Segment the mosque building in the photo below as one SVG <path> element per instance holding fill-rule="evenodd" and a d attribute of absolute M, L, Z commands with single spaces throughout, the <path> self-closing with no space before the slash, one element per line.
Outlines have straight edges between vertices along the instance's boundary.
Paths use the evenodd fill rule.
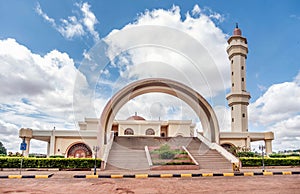
<path fill-rule="evenodd" d="M 275 138 L 273 132 L 250 132 L 248 126 L 248 109 L 250 94 L 246 88 L 246 62 L 248 51 L 247 39 L 243 37 L 240 29 L 236 26 L 232 35 L 228 40 L 227 52 L 231 67 L 231 91 L 226 97 L 231 113 L 231 131 L 227 132 L 223 132 L 219 130 L 218 122 L 213 109 L 205 99 L 193 89 L 175 81 L 164 79 L 153 79 L 139 80 L 125 87 L 112 97 L 104 109 L 100 119 L 96 118 L 85 118 L 85 120 L 79 123 L 79 130 L 40 130 L 25 128 L 20 129 L 19 135 L 27 144 L 27 148 L 24 152 L 24 156 L 28 156 L 30 149 L 30 140 L 33 139 L 48 142 L 47 156 L 60 155 L 67 157 L 81 158 L 82 157 L 93 157 L 95 152 L 92 147 L 99 146 L 100 150 L 98 154 L 100 158 L 109 158 L 110 149 L 117 137 L 144 138 L 150 137 L 155 138 L 189 137 L 198 138 L 203 142 L 211 145 L 210 149 L 217 149 L 220 153 L 225 152 L 220 146 L 227 148 L 233 146 L 243 148 L 250 149 L 250 143 L 256 141 L 264 141 L 267 155 L 272 153 L 272 140 Z M 198 115 L 204 131 L 195 135 L 195 124 L 190 120 L 147 120 L 136 114 L 125 120 L 115 120 L 115 116 L 112 112 L 116 112 L 126 103 L 135 96 L 152 92 L 157 92 L 166 93 L 179 98 L 187 103 Z M 121 99 L 129 99 L 124 103 Z"/>

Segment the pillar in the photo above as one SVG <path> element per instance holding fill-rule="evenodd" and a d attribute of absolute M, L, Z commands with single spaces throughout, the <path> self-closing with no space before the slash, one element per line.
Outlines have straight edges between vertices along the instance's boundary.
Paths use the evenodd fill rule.
<path fill-rule="evenodd" d="M 25 140 L 25 142 L 27 145 L 26 150 L 24 150 L 23 154 L 26 158 L 27 157 L 29 156 L 30 146 L 30 141 L 33 136 L 33 132 L 32 129 L 28 128 L 21 128 L 19 131 L 19 137 L 23 140 L 21 141 Z"/>
<path fill-rule="evenodd" d="M 52 133 L 50 139 L 49 152 L 49 156 L 55 155 L 55 131 L 52 131 Z"/>
<path fill-rule="evenodd" d="M 31 138 L 29 137 L 25 137 L 25 142 L 27 145 L 26 150 L 24 151 L 24 155 L 22 156 L 27 157 L 29 156 L 30 146 L 30 142 Z"/>
<path fill-rule="evenodd" d="M 247 136 L 246 141 L 246 149 L 249 149 L 250 152 L 251 146 L 251 141 L 250 136 Z"/>
<path fill-rule="evenodd" d="M 272 140 L 265 140 L 265 145 L 266 153 L 267 155 L 272 154 Z"/>

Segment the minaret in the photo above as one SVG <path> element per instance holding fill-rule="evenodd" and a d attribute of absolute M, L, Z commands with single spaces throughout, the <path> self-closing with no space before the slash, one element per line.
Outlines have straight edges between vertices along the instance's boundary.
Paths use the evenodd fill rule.
<path fill-rule="evenodd" d="M 237 23 L 235 28 L 233 34 L 228 40 L 228 44 L 227 51 L 228 55 L 231 65 L 231 91 L 226 97 L 229 106 L 231 110 L 231 132 L 248 132 L 248 114 L 247 107 L 249 103 L 250 95 L 246 90 L 246 60 L 248 51 L 247 38 L 243 37 L 240 29 L 238 27 Z"/>

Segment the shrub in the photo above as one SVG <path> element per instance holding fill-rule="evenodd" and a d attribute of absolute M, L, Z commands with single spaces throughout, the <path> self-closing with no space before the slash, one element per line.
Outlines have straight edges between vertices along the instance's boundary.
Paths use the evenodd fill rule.
<path fill-rule="evenodd" d="M 294 153 L 290 153 L 292 154 L 270 154 L 269 157 L 274 158 L 282 158 L 293 157 L 297 156 L 295 157 L 300 156 L 300 154 Z"/>
<path fill-rule="evenodd" d="M 300 166 L 300 158 L 265 158 L 264 160 L 265 166 Z M 242 166 L 246 167 L 261 166 L 262 166 L 262 158 L 256 158 L 258 157 L 253 158 L 249 158 L 241 157 L 240 159 L 242 163 Z"/>
<path fill-rule="evenodd" d="M 48 157 L 52 158 L 66 158 L 64 156 L 60 155 L 53 155 Z"/>
<path fill-rule="evenodd" d="M 159 156 L 161 159 L 173 159 L 175 155 L 174 151 L 170 150 L 166 150 L 166 151 L 160 153 Z"/>
<path fill-rule="evenodd" d="M 91 158 L 79 158 L 81 159 L 75 158 L 24 158 L 23 157 L 23 162 L 22 164 L 23 168 L 55 168 L 64 169 L 83 168 L 93 168 L 95 160 Z M 21 157 L 0 157 L 0 168 L 20 168 L 21 159 L 22 159 Z M 101 163 L 101 159 L 97 159 L 97 167 L 100 167 Z"/>
<path fill-rule="evenodd" d="M 254 157 L 257 155 L 253 152 L 249 151 L 244 151 L 246 152 L 237 152 L 237 157 Z"/>

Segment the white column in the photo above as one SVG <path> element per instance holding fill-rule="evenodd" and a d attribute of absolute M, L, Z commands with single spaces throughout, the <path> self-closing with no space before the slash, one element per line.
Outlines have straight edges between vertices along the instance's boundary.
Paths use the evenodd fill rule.
<path fill-rule="evenodd" d="M 53 131 L 52 134 L 50 138 L 50 147 L 49 156 L 56 154 L 55 153 L 55 135 Z"/>
<path fill-rule="evenodd" d="M 51 156 L 50 155 L 50 142 L 47 142 L 47 157 Z"/>
<path fill-rule="evenodd" d="M 247 136 L 246 143 L 246 148 L 249 149 L 251 148 L 251 141 L 250 136 Z"/>
<path fill-rule="evenodd" d="M 30 142 L 31 138 L 27 137 L 25 138 L 25 142 L 27 145 L 26 150 L 24 152 L 24 157 L 28 157 L 29 155 L 30 146 Z"/>
<path fill-rule="evenodd" d="M 272 140 L 265 140 L 265 145 L 266 153 L 267 155 L 272 154 Z"/>

